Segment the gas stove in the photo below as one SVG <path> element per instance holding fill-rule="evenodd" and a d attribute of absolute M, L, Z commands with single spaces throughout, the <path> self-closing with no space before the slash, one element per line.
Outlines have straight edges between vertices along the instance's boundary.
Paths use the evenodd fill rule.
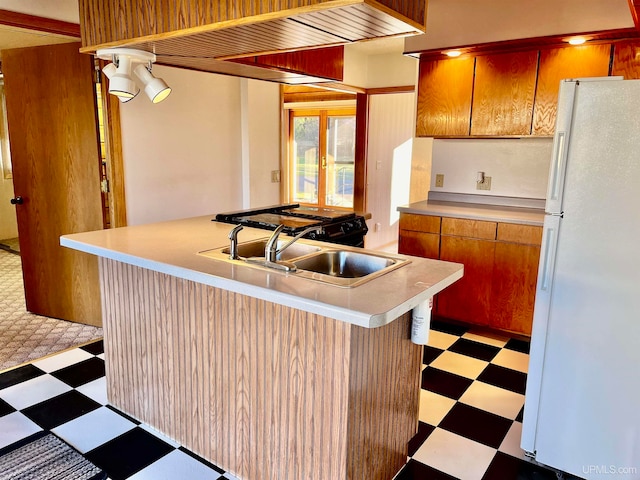
<path fill-rule="evenodd" d="M 301 206 L 297 204 L 286 204 L 261 208 L 216 214 L 215 221 L 270 230 L 274 230 L 280 225 L 284 225 L 284 234 L 295 235 L 309 227 L 316 226 L 321 227 L 321 231 L 308 233 L 305 238 L 353 246 L 364 247 L 364 237 L 368 230 L 364 217 L 353 212 L 343 211 L 314 207 Z"/>

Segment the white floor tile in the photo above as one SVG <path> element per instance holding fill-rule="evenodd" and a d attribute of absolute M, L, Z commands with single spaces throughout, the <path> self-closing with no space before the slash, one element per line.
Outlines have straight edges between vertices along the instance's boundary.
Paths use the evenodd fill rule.
<path fill-rule="evenodd" d="M 528 371 L 529 356 L 523 353 L 507 349 L 502 349 L 494 358 L 491 363 L 525 373 L 529 372 Z"/>
<path fill-rule="evenodd" d="M 74 348 L 74 349 L 39 360 L 33 362 L 33 365 L 49 373 L 93 357 L 93 355 L 79 348 Z"/>
<path fill-rule="evenodd" d="M 105 355 L 104 353 L 100 353 L 102 354 L 97 355 L 97 357 L 103 360 L 105 360 Z"/>
<path fill-rule="evenodd" d="M 471 329 L 471 330 L 465 333 L 462 337 L 463 338 L 474 341 L 494 346 L 501 348 L 505 346 L 509 339 L 509 337 L 503 336 L 493 332 L 479 331 Z"/>
<path fill-rule="evenodd" d="M 508 390 L 490 385 L 476 380 L 465 392 L 460 398 L 459 401 L 468 405 L 514 420 L 518 415 L 524 404 L 524 395 L 519 394 Z"/>
<path fill-rule="evenodd" d="M 496 450 L 485 445 L 473 441 L 442 429 L 436 428 L 414 455 L 413 459 L 456 477 L 461 480 L 480 480 L 494 457 Z"/>
<path fill-rule="evenodd" d="M 134 428 L 137 425 L 105 407 L 102 407 L 53 429 L 52 432 L 59 436 L 82 453 L 85 453 Z"/>
<path fill-rule="evenodd" d="M 453 343 L 459 339 L 459 337 L 454 335 L 449 334 L 438 331 L 432 329 L 429 333 L 429 338 L 428 345 L 437 348 L 445 350 L 449 348 Z"/>
<path fill-rule="evenodd" d="M 42 430 L 40 427 L 18 411 L 13 413 L 0 417 L 0 449 L 37 432 Z"/>
<path fill-rule="evenodd" d="M 212 480 L 220 478 L 220 474 L 186 454 L 178 450 L 174 450 L 156 462 L 130 477 L 129 480 L 182 480 L 186 479 L 193 480 Z"/>
<path fill-rule="evenodd" d="M 80 386 L 75 389 L 104 406 L 108 403 L 106 388 L 106 377 L 100 377 L 100 378 Z"/>
<path fill-rule="evenodd" d="M 430 366 L 471 379 L 476 379 L 488 364 L 488 362 L 477 359 L 460 354 L 448 351 L 445 351 L 436 358 L 430 365 Z"/>
<path fill-rule="evenodd" d="M 457 402 L 454 400 L 426 390 L 420 390 L 420 397 L 419 420 L 428 424 L 435 426 L 437 426 L 444 417 L 455 404 Z"/>
<path fill-rule="evenodd" d="M 502 452 L 518 458 L 525 459 L 524 452 L 520 447 L 521 438 L 522 434 L 522 424 L 519 422 L 514 422 L 511 427 L 498 450 Z"/>
<path fill-rule="evenodd" d="M 0 391 L 0 397 L 16 409 L 20 410 L 71 390 L 72 388 L 63 382 L 49 375 L 43 375 L 7 388 Z"/>

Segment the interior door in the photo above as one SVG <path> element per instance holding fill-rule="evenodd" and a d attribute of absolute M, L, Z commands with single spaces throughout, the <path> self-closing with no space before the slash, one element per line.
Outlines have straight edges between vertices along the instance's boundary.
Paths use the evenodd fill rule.
<path fill-rule="evenodd" d="M 97 258 L 61 247 L 58 240 L 61 235 L 103 228 L 101 204 L 98 142 L 92 56 L 79 54 L 80 43 L 7 50 L 2 51 L 2 68 L 4 75 L 8 125 L 13 167 L 14 192 L 23 201 L 16 206 L 27 310 L 41 315 L 94 325 L 101 325 L 100 299 Z"/>

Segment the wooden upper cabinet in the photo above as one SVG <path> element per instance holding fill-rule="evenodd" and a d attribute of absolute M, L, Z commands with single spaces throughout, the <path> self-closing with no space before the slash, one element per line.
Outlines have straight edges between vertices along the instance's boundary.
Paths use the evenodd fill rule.
<path fill-rule="evenodd" d="M 538 51 L 527 51 L 512 53 L 487 55 L 477 57 L 472 109 L 471 135 L 530 135 L 531 127 L 536 80 Z"/>
<path fill-rule="evenodd" d="M 536 92 L 532 130 L 532 135 L 554 135 L 559 85 L 562 79 L 573 78 L 607 76 L 609 72 L 611 45 L 607 44 L 600 45 L 588 45 L 541 50 L 540 55 L 538 82 Z"/>
<path fill-rule="evenodd" d="M 613 62 L 611 75 L 615 76 L 620 75 L 624 76 L 625 79 L 640 79 L 640 41 L 635 41 L 631 42 L 626 42 L 616 43 L 614 46 Z"/>
<path fill-rule="evenodd" d="M 471 57 L 440 60 L 420 60 L 420 67 L 418 89 L 416 136 L 462 136 L 469 135 L 475 59 Z"/>

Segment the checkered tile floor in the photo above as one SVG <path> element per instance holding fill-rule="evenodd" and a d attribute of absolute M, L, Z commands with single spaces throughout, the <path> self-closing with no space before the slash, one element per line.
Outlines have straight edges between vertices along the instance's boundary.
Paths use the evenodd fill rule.
<path fill-rule="evenodd" d="M 419 432 L 409 445 L 409 462 L 395 480 L 530 480 L 555 480 L 555 474 L 522 460 L 523 453 L 519 446 L 529 343 L 496 335 L 481 334 L 455 325 L 433 321 L 429 344 L 424 351 Z M 44 429 L 51 431 L 72 445 L 98 466 L 106 470 L 112 480 L 177 479 L 235 479 L 232 475 L 198 457 L 172 441 L 107 405 L 102 341 L 58 354 L 0 374 L 0 448 Z"/>

